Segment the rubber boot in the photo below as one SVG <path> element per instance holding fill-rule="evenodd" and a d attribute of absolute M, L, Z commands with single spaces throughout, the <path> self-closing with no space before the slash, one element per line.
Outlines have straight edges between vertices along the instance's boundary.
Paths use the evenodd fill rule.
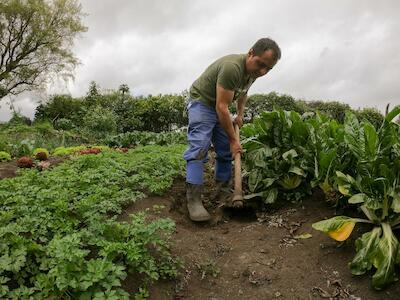
<path fill-rule="evenodd" d="M 199 222 L 200 221 L 207 221 L 211 219 L 210 215 L 204 207 L 202 201 L 202 185 L 196 185 L 187 183 L 187 188 L 186 192 L 187 200 L 187 206 L 191 220 Z"/>
<path fill-rule="evenodd" d="M 215 200 L 219 203 L 226 203 L 231 201 L 233 196 L 233 194 L 230 187 L 230 182 L 228 181 L 216 181 L 216 191 Z"/>

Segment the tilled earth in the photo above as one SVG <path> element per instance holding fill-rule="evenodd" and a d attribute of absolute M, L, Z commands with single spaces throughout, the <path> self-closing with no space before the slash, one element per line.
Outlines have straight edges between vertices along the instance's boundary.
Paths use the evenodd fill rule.
<path fill-rule="evenodd" d="M 169 194 L 163 197 L 151 197 L 140 201 L 127 208 L 121 218 L 126 220 L 130 213 L 148 209 L 151 218 L 163 216 L 173 219 L 176 224 L 176 231 L 173 237 L 173 253 L 184 260 L 184 269 L 181 276 L 176 280 L 155 283 L 150 290 L 150 299 L 328 299 L 376 299 L 389 300 L 400 299 L 400 284 L 393 284 L 384 291 L 375 291 L 370 286 L 370 274 L 357 277 L 350 274 L 347 264 L 355 256 L 354 238 L 342 243 L 335 242 L 323 234 L 312 229 L 311 224 L 335 214 L 335 210 L 329 206 L 318 192 L 308 199 L 299 204 L 289 204 L 285 207 L 262 213 L 256 213 L 250 210 L 226 210 L 222 212 L 209 202 L 208 209 L 213 211 L 214 220 L 205 224 L 197 224 L 190 221 L 184 204 L 185 192 L 184 178 L 176 180 Z M 205 200 L 212 198 L 213 184 L 208 179 Z M 125 284 L 126 289 L 135 285 L 129 277 Z M 357 236 L 364 228 L 357 228 L 353 235 Z M 154 205 L 159 208 L 155 211 L 151 210 Z"/>

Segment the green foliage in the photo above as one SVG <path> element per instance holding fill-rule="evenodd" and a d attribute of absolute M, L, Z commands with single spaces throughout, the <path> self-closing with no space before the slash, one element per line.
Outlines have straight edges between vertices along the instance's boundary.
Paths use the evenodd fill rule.
<path fill-rule="evenodd" d="M 0 51 L 1 60 L 0 67 L 0 99 L 9 94 L 15 95 L 24 91 L 43 87 L 52 75 L 63 76 L 72 76 L 72 70 L 78 63 L 72 52 L 74 37 L 87 30 L 81 22 L 82 14 L 80 4 L 74 0 L 50 1 L 40 0 L 32 1 L 10 0 L 1 0 L 0 5 L 0 41 L 10 41 L 2 44 Z"/>
<path fill-rule="evenodd" d="M 134 131 L 116 135 L 117 136 L 110 136 L 104 139 L 104 143 L 112 147 L 129 147 L 139 145 L 148 145 L 152 144 L 157 145 L 183 144 L 186 144 L 187 140 L 186 133 L 180 132 L 163 132 L 159 133 L 149 132 Z"/>
<path fill-rule="evenodd" d="M 54 125 L 55 129 L 59 129 L 68 130 L 73 128 L 82 121 L 82 119 L 86 112 L 86 110 L 82 103 L 80 99 L 73 98 L 69 95 L 54 95 L 49 99 L 36 107 L 35 116 L 35 121 L 42 121 L 46 120 L 50 121 Z"/>
<path fill-rule="evenodd" d="M 0 151 L 5 151 L 11 154 L 13 157 L 30 156 L 35 148 L 41 147 L 51 150 L 61 145 L 66 146 L 79 145 L 90 141 L 82 135 L 66 131 L 60 131 L 54 130 L 49 122 L 40 122 L 30 126 L 20 124 L 12 126 L 7 125 L 0 133 Z"/>
<path fill-rule="evenodd" d="M 352 111 L 352 110 L 348 104 L 343 103 L 336 101 L 309 101 L 311 102 L 306 102 L 307 107 L 308 107 L 307 111 L 319 112 L 323 113 L 332 118 L 336 120 L 340 123 L 344 122 L 345 115 L 347 111 Z"/>
<path fill-rule="evenodd" d="M 51 121 L 56 129 L 83 131 L 83 126 L 89 134 L 94 134 L 97 138 L 99 132 L 102 132 L 102 128 L 106 127 L 107 132 L 114 131 L 121 133 L 133 131 L 151 131 L 156 132 L 169 131 L 173 129 L 182 127 L 187 125 L 187 116 L 185 115 L 186 103 L 184 95 L 163 95 L 132 98 L 129 94 L 129 89 L 125 84 L 117 91 L 101 93 L 100 88 L 94 81 L 90 86 L 87 94 L 83 99 L 73 98 L 68 95 L 55 95 L 48 100 L 37 107 L 35 115 L 35 120 L 47 120 Z M 109 122 L 104 122 L 103 119 L 108 118 Z M 108 114 L 103 117 L 104 111 Z M 82 124 L 82 120 L 87 121 Z"/>
<path fill-rule="evenodd" d="M 8 153 L 4 151 L 0 151 L 0 161 L 10 161 L 11 159 L 11 155 Z"/>
<path fill-rule="evenodd" d="M 371 232 L 365 234 L 356 241 L 357 254 L 350 265 L 351 271 L 356 275 L 364 274 L 368 270 L 376 269 L 371 282 L 375 289 L 381 289 L 397 279 L 396 266 L 400 261 L 400 246 L 393 230 L 400 227 L 400 125 L 393 121 L 400 113 L 400 106 L 389 112 L 383 121 L 374 125 L 365 118 L 360 121 L 352 111 L 346 111 L 346 107 L 339 108 L 335 104 L 326 106 L 323 114 L 306 113 L 301 116 L 294 112 L 280 111 L 264 112 L 251 124 L 245 125 L 241 131 L 243 138 L 245 175 L 251 195 L 246 198 L 259 197 L 267 204 L 274 203 L 277 199 L 288 198 L 295 192 L 302 198 L 311 187 L 320 186 L 327 196 L 333 193 L 341 194 L 340 201 L 357 207 L 367 216 L 366 220 L 339 216 L 315 223 L 313 227 L 328 234 L 340 242 L 349 237 L 356 223 L 362 222 L 374 225 Z M 343 124 L 325 115 L 335 113 L 333 117 L 343 122 Z"/>
<path fill-rule="evenodd" d="M 103 137 L 109 134 L 115 134 L 117 127 L 117 117 L 113 112 L 98 106 L 92 110 L 87 113 L 83 119 L 83 124 L 85 129 L 89 132 L 93 134 L 97 137 Z"/>
<path fill-rule="evenodd" d="M 293 111 L 297 112 L 301 114 L 305 111 L 303 105 L 299 102 L 295 100 L 292 96 L 283 94 L 283 96 L 275 92 L 272 92 L 268 94 L 256 94 L 249 96 L 248 102 L 246 106 L 245 115 L 245 119 L 251 122 L 255 117 L 260 115 L 264 111 L 271 111 L 275 109 L 280 110 Z"/>
<path fill-rule="evenodd" d="M 357 239 L 356 244 L 357 253 L 350 265 L 352 273 L 359 276 L 374 267 L 375 271 L 371 281 L 375 289 L 381 289 L 397 279 L 395 267 L 400 261 L 400 249 L 398 240 L 393 231 L 400 223 L 400 127 L 393 120 L 400 112 L 400 107 L 389 112 L 378 130 L 368 121 L 359 122 L 353 113 L 346 113 L 344 139 L 353 161 L 352 168 L 348 168 L 345 173 L 336 170 L 337 189 L 348 198 L 348 203 L 356 206 L 364 213 L 367 218 L 364 222 L 371 222 L 374 226 L 372 230 Z M 330 222 L 332 219 L 322 222 Z"/>
<path fill-rule="evenodd" d="M 280 111 L 265 112 L 251 124 L 244 126 L 241 131 L 244 138 L 243 147 L 246 151 L 244 158 L 244 164 L 246 181 L 251 194 L 247 197 L 261 197 L 264 203 L 269 204 L 274 203 L 277 198 L 289 198 L 293 200 L 298 200 L 305 195 L 310 193 L 310 187 L 306 180 L 305 180 L 312 169 L 309 160 L 310 154 L 304 146 L 308 138 L 308 129 L 299 113 Z M 285 197 L 278 197 L 282 193 Z"/>
<path fill-rule="evenodd" d="M 376 129 L 379 129 L 382 124 L 384 120 L 384 116 L 376 109 L 374 108 L 364 108 L 364 109 L 356 111 L 356 115 L 359 120 L 363 121 L 367 121 L 373 125 Z"/>
<path fill-rule="evenodd" d="M 7 123 L 8 127 L 20 125 L 31 125 L 32 122 L 28 117 L 24 116 L 21 114 L 14 111 L 11 118 Z"/>
<path fill-rule="evenodd" d="M 54 128 L 53 127 L 50 122 L 45 121 L 43 122 L 38 122 L 34 124 L 34 128 L 39 135 L 46 137 L 53 135 L 55 132 Z"/>
<path fill-rule="evenodd" d="M 37 148 L 33 150 L 33 156 L 35 156 L 39 153 L 44 153 L 46 158 L 50 157 L 49 156 L 49 151 L 47 149 L 43 148 Z"/>
<path fill-rule="evenodd" d="M 134 129 L 141 131 L 148 131 L 155 132 L 170 131 L 173 125 L 180 127 L 187 125 L 187 118 L 184 114 L 186 103 L 184 97 L 179 95 L 161 95 L 157 96 L 151 96 L 135 100 L 135 109 L 134 116 L 139 122 L 138 126 Z"/>
<path fill-rule="evenodd" d="M 115 217 L 120 214 L 124 205 L 140 200 L 147 191 L 161 193 L 171 186 L 174 177 L 183 173 L 184 163 L 181 157 L 185 147 L 181 145 L 165 147 L 153 146 L 141 147 L 124 154 L 113 151 L 105 151 L 97 155 L 78 156 L 52 169 L 40 172 L 34 169 L 20 171 L 20 175 L 11 179 L 0 180 L 0 204 L 2 208 L 0 215 L 0 294 L 2 298 L 12 298 L 59 299 L 67 297 L 74 299 L 128 299 L 129 295 L 121 287 L 121 283 L 128 274 L 140 275 L 144 285 L 157 279 L 176 276 L 179 264 L 171 254 L 168 240 L 174 229 L 174 224 L 170 219 L 148 220 L 143 212 L 130 216 L 130 222 L 118 222 Z M 138 294 L 146 294 L 145 289 L 141 289 Z"/>
<path fill-rule="evenodd" d="M 84 150 L 92 148 L 96 148 L 101 150 L 102 151 L 107 151 L 111 149 L 107 146 L 91 145 L 78 145 L 80 146 L 68 147 L 59 147 L 55 148 L 52 154 L 56 156 L 60 156 L 69 155 L 75 154 L 82 150 Z"/>

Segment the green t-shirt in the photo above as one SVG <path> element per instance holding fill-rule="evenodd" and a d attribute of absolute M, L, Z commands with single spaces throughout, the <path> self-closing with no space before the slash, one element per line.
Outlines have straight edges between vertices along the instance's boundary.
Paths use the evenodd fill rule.
<path fill-rule="evenodd" d="M 216 88 L 217 84 L 228 90 L 234 91 L 234 101 L 244 95 L 246 95 L 249 88 L 255 80 L 246 74 L 245 64 L 246 60 L 246 54 L 232 54 L 220 58 L 211 64 L 192 85 L 190 89 L 190 97 L 203 103 L 210 106 L 215 107 L 216 103 Z"/>

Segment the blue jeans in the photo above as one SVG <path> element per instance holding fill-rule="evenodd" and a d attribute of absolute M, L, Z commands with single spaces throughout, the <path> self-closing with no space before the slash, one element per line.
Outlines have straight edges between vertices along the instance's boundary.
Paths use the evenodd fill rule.
<path fill-rule="evenodd" d="M 199 185 L 203 184 L 203 179 L 204 165 L 208 160 L 208 150 L 212 142 L 214 146 L 216 154 L 215 177 L 216 181 L 229 181 L 231 177 L 232 167 L 232 156 L 230 150 L 230 145 L 228 137 L 225 131 L 220 125 L 217 114 L 214 108 L 208 106 L 200 102 L 189 99 L 188 108 L 189 124 L 187 137 L 189 145 L 183 156 L 187 162 L 186 169 L 186 181 L 189 183 Z"/>

